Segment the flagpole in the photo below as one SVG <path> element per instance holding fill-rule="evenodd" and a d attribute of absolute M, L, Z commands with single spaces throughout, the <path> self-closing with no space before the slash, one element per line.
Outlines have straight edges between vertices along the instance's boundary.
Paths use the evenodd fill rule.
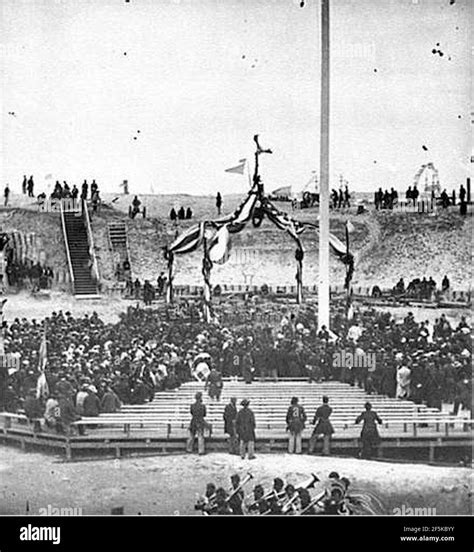
<path fill-rule="evenodd" d="M 329 279 L 329 130 L 330 98 L 330 11 L 329 0 L 321 0 L 321 94 L 320 117 L 320 180 L 319 217 L 319 275 L 318 298 L 318 324 L 320 329 L 323 325 L 329 330 L 329 304 L 330 300 Z"/>
<path fill-rule="evenodd" d="M 250 172 L 250 168 L 248 158 L 246 161 L 246 166 L 248 178 L 250 190 L 252 187 L 252 180 Z"/>
<path fill-rule="evenodd" d="M 351 304 L 351 285 L 349 277 L 349 271 L 350 269 L 349 264 L 346 264 L 346 318 L 349 319 Z M 346 246 L 346 255 L 348 260 L 350 253 L 350 245 L 349 224 L 349 220 L 346 220 L 345 228 Z"/>

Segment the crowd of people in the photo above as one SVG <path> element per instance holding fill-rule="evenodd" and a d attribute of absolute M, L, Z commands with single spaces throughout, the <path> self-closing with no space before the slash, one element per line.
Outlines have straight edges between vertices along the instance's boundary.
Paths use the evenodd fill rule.
<path fill-rule="evenodd" d="M 350 208 L 350 199 L 351 197 L 347 184 L 344 189 L 341 187 L 338 192 L 335 188 L 331 190 L 331 208 L 334 209 Z"/>
<path fill-rule="evenodd" d="M 104 323 L 96 313 L 78 318 L 63 312 L 54 313 L 43 321 L 16 319 L 5 326 L 5 351 L 21 358 L 20 368 L 9 375 L 1 397 L 5 409 L 14 412 L 23 406 L 32 389 L 44 408 L 48 399 L 69 400 L 77 415 L 77 395 L 84 385 L 101 400 L 110 391 L 116 394 L 121 403 L 141 404 L 152 399 L 156 391 L 176 388 L 184 382 L 194 379 L 205 381 L 213 368 L 226 377 L 242 377 L 249 385 L 257 377 L 263 380 L 280 376 L 306 377 L 311 382 L 338 380 L 364 388 L 366 392 L 408 399 L 437 408 L 445 401 L 453 404 L 453 413 L 461 407 L 470 409 L 471 375 L 471 351 L 470 328 L 465 319 L 453 327 L 443 314 L 433 326 L 427 322 L 416 322 L 411 313 L 398 323 L 391 314 L 370 309 L 358 311 L 348 324 L 343 306 L 333 314 L 330 332 L 325 328 L 317 329 L 315 308 L 308 305 L 294 311 L 276 304 L 253 299 L 236 305 L 215 305 L 216 321 L 210 324 L 203 321 L 198 302 L 182 302 L 171 309 L 153 310 L 130 306 L 118 323 Z M 347 366 L 333 361 L 342 349 L 360 356 L 376 355 L 376 361 Z M 218 321 L 228 308 L 241 310 L 247 317 L 242 325 L 227 327 Z M 46 330 L 48 357 L 42 388 L 38 383 L 39 350 Z M 268 324 L 269 310 L 275 317 L 281 312 L 280 323 Z M 70 415 L 61 425 L 68 427 L 72 419 Z"/>
<path fill-rule="evenodd" d="M 123 267 L 123 265 L 118 265 L 117 270 L 117 275 L 125 276 L 125 282 L 124 297 L 130 299 L 135 299 L 139 301 L 143 301 L 146 306 L 151 305 L 156 298 L 164 296 L 166 294 L 167 284 L 167 277 L 162 271 L 159 275 L 156 281 L 156 285 L 154 285 L 148 280 L 144 280 L 143 284 L 137 277 L 134 281 L 130 275 L 130 267 L 128 261 L 128 269 Z M 120 267 L 122 267 L 122 272 L 119 273 Z"/>
<path fill-rule="evenodd" d="M 177 210 L 173 207 L 170 212 L 169 217 L 172 222 L 174 222 L 177 220 L 188 220 L 192 219 L 193 215 L 192 209 L 188 206 L 186 209 L 182 206 Z"/>
<path fill-rule="evenodd" d="M 442 278 L 441 287 L 438 287 L 436 282 L 430 275 L 429 279 L 423 276 L 423 279 L 418 278 L 412 279 L 406 287 L 403 277 L 399 279 L 399 280 L 392 290 L 394 295 L 397 297 L 406 297 L 410 298 L 431 300 L 437 296 L 445 294 L 450 288 L 450 282 L 448 276 L 446 275 Z"/>
<path fill-rule="evenodd" d="M 334 471 L 322 480 L 314 473 L 308 479 L 295 484 L 285 481 L 279 477 L 274 477 L 271 488 L 266 489 L 263 484 L 259 483 L 254 486 L 251 493 L 245 494 L 245 486 L 254 478 L 250 472 L 242 478 L 237 474 L 231 475 L 229 489 L 218 487 L 212 482 L 208 483 L 204 494 L 198 497 L 194 509 L 206 515 L 312 515 L 344 515 L 379 514 L 384 512 L 384 507 L 378 498 L 368 493 L 351 492 L 350 488 L 351 482 L 347 477 L 340 477 L 339 473 Z"/>
<path fill-rule="evenodd" d="M 62 184 L 56 179 L 53 190 L 50 195 L 50 200 L 53 201 L 70 199 L 74 201 L 83 200 L 87 201 L 90 200 L 93 212 L 97 212 L 101 204 L 101 199 L 98 185 L 94 178 L 89 186 L 86 178 L 82 184 L 80 193 L 76 184 L 71 186 L 64 180 Z M 22 194 L 32 198 L 36 197 L 39 206 L 43 206 L 47 200 L 47 196 L 45 192 L 41 192 L 36 196 L 34 191 L 35 185 L 33 175 L 28 178 L 24 175 L 22 183 Z M 11 192 L 9 185 L 7 184 L 4 189 L 4 207 L 8 206 Z"/>
<path fill-rule="evenodd" d="M 41 290 L 52 288 L 54 273 L 51 267 L 39 263 L 32 260 L 23 260 L 7 259 L 6 269 L 5 270 L 9 289 L 28 289 L 34 292 Z"/>
<path fill-rule="evenodd" d="M 392 187 L 390 191 L 386 189 L 384 192 L 381 187 L 374 193 L 374 205 L 377 210 L 384 209 L 392 209 L 397 204 L 398 200 L 398 192 Z M 413 193 L 410 187 L 410 198 Z M 415 186 L 416 194 L 419 193 Z"/>

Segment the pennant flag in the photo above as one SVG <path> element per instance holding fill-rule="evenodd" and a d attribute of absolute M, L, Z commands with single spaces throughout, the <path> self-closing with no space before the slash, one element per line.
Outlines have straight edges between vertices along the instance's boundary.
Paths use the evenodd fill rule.
<path fill-rule="evenodd" d="M 224 264 L 228 259 L 230 255 L 230 237 L 228 229 L 226 225 L 218 231 L 211 241 L 208 253 L 209 254 L 209 258 L 213 263 Z"/>
<path fill-rule="evenodd" d="M 243 159 L 239 160 L 239 165 L 226 169 L 225 168 L 225 172 L 242 175 L 244 174 L 247 160 L 246 159 Z"/>
<path fill-rule="evenodd" d="M 47 350 L 46 331 L 44 331 L 43 334 L 42 340 L 39 351 L 39 365 L 38 367 L 40 372 L 44 372 L 47 362 Z"/>
<path fill-rule="evenodd" d="M 346 228 L 348 233 L 353 233 L 355 230 L 355 228 L 352 223 L 348 220 L 346 223 Z"/>

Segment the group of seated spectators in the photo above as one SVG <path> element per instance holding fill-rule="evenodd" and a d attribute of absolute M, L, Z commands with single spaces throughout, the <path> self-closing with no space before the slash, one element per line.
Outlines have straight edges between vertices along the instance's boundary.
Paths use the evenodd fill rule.
<path fill-rule="evenodd" d="M 21 368 L 9 374 L 6 388 L 2 393 L 0 407 L 13 412 L 23 407 L 32 390 L 36 390 L 36 398 L 44 412 L 48 398 L 64 404 L 58 411 L 67 418 L 60 421 L 60 430 L 67 429 L 78 416 L 97 413 L 120 403 L 109 395 L 114 393 L 121 403 L 140 404 L 150 400 L 156 391 L 176 388 L 183 382 L 196 378 L 196 362 L 205 356 L 210 368 L 217 368 L 223 376 L 242 377 L 249 384 L 255 378 L 304 377 L 311 381 L 338 380 L 362 387 L 368 392 L 407 398 L 439 409 L 444 401 L 470 409 L 471 375 L 471 349 L 470 328 L 465 319 L 454 327 L 443 315 L 433 326 L 427 322 L 416 322 L 411 312 L 403 321 L 396 321 L 391 314 L 371 309 L 358 311 L 350 322 L 346 319 L 344 304 L 334 308 L 330 331 L 323 327 L 318 332 L 315 307 L 309 305 L 285 307 L 257 297 L 231 305 L 215 304 L 213 323 L 204 322 L 198 301 L 182 301 L 170 309 L 164 305 L 158 310 L 129 307 L 117 323 L 104 323 L 97 314 L 75 317 L 68 313 L 54 313 L 43 321 L 16 319 L 5 327 L 5 352 L 20 356 Z M 356 355 L 371 355 L 377 361 L 349 366 L 333 361 L 341 351 L 349 351 Z M 47 363 L 43 385 L 39 384 L 38 353 L 45 327 L 48 341 Z M 243 323 L 227 326 L 222 322 L 228 309 L 242 312 Z M 91 399 L 94 409 L 78 404 L 79 392 L 97 396 Z"/>
<path fill-rule="evenodd" d="M 182 205 L 177 211 L 173 208 L 171 209 L 170 214 L 169 216 L 171 221 L 182 220 L 188 220 L 192 219 L 193 215 L 192 209 L 188 206 L 186 210 Z"/>
<path fill-rule="evenodd" d="M 425 299 L 430 300 L 434 298 L 438 291 L 441 295 L 447 292 L 450 288 L 450 282 L 448 276 L 445 275 L 441 284 L 441 288 L 438 288 L 436 283 L 430 275 L 429 279 L 423 276 L 423 279 L 417 278 L 413 279 L 406 287 L 402 277 L 393 288 L 393 293 L 397 296 L 401 296 L 418 299 Z"/>

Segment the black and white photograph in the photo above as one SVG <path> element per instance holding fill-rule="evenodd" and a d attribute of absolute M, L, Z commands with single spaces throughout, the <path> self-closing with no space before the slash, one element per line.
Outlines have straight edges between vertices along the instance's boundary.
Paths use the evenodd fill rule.
<path fill-rule="evenodd" d="M 86 532 L 91 515 L 139 523 L 149 517 L 304 516 L 332 518 L 332 532 L 347 522 L 338 518 L 404 518 L 394 542 L 456 543 L 454 522 L 472 515 L 472 340 L 473 130 L 472 61 L 473 3 L 469 0 L 0 0 L 0 190 L 0 525 L 21 521 L 10 547 L 0 540 L 1 552 L 32 543 L 65 544 L 59 519 Z"/>

